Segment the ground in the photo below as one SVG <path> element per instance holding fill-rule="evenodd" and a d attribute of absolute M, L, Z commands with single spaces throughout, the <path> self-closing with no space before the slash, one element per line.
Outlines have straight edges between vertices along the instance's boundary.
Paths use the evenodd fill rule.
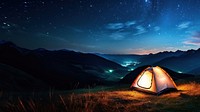
<path fill-rule="evenodd" d="M 107 89 L 109 90 L 103 89 L 98 91 L 94 91 L 91 89 L 85 90 L 88 92 L 79 92 L 75 93 L 67 92 L 62 92 L 58 93 L 50 92 L 48 94 L 39 94 L 33 93 L 29 96 L 19 95 L 15 95 L 7 97 L 6 100 L 3 97 L 5 93 L 1 93 L 2 95 L 0 103 L 0 111 L 7 112 L 177 112 L 181 111 L 188 112 L 200 112 L 199 108 L 200 106 L 200 84 L 196 82 L 188 82 L 186 83 L 181 83 L 177 85 L 178 91 L 165 94 L 158 96 L 140 92 L 134 90 L 130 90 L 124 86 L 117 88 L 111 89 Z"/>

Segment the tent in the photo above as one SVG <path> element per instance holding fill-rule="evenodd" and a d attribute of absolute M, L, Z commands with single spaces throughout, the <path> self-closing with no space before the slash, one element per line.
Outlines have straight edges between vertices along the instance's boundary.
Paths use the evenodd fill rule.
<path fill-rule="evenodd" d="M 177 90 L 176 85 L 172 79 L 166 71 L 161 68 L 157 66 L 155 67 L 148 67 L 140 73 L 134 81 L 131 86 L 131 88 L 133 88 L 144 91 L 153 93 L 158 94 L 159 94 L 167 90 L 174 89 L 172 90 Z"/>

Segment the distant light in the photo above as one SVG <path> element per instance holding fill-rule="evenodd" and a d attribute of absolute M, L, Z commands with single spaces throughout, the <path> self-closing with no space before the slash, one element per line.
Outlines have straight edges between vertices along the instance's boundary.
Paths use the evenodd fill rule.
<path fill-rule="evenodd" d="M 126 67 L 131 65 L 135 66 L 139 64 L 140 64 L 140 62 L 134 61 L 130 61 L 132 60 L 128 61 L 124 61 L 121 65 L 121 66 Z"/>
<path fill-rule="evenodd" d="M 133 68 L 129 69 L 127 70 L 129 71 L 133 71 L 135 69 Z"/>
<path fill-rule="evenodd" d="M 121 63 L 122 66 L 126 67 L 132 64 L 134 62 L 130 61 L 124 61 L 122 65 Z"/>
<path fill-rule="evenodd" d="M 178 71 L 178 73 L 182 73 L 184 72 Z"/>
<path fill-rule="evenodd" d="M 106 70 L 105 73 L 113 73 L 115 71 L 111 69 L 108 70 Z"/>
<path fill-rule="evenodd" d="M 128 63 L 124 64 L 121 64 L 121 66 L 126 67 L 130 65 L 131 64 L 126 64 Z"/>
<path fill-rule="evenodd" d="M 115 70 L 110 69 L 109 71 L 108 69 L 109 73 L 111 73 Z"/>
<path fill-rule="evenodd" d="M 125 77 L 120 77 L 120 79 L 123 79 Z"/>

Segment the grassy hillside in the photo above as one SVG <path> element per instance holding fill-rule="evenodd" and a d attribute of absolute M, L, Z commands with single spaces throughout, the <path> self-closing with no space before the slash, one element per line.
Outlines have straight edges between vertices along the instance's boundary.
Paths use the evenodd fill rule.
<path fill-rule="evenodd" d="M 45 89 L 43 88 L 48 88 L 48 86 L 46 86 L 46 84 L 39 80 L 33 77 L 29 74 L 28 74 L 23 71 L 8 65 L 0 63 L 0 90 L 13 91 L 25 91 L 29 90 L 31 91 L 36 90 L 40 88 L 40 90 Z"/>
<path fill-rule="evenodd" d="M 51 91 L 45 94 L 38 94 L 34 93 L 28 96 L 21 95 L 6 96 L 5 93 L 1 93 L 0 107 L 0 111 L 15 112 L 170 112 L 177 112 L 181 111 L 188 112 L 186 111 L 194 112 L 198 112 L 200 105 L 200 86 L 198 78 L 196 78 L 196 82 L 192 82 L 188 80 L 187 81 L 181 80 L 178 83 L 177 88 L 178 86 L 178 91 L 158 96 L 139 92 L 134 90 L 129 90 L 128 87 L 124 88 L 117 88 L 109 90 L 103 91 L 105 90 L 100 90 L 97 92 L 92 92 L 92 90 L 88 90 L 88 92 L 79 94 L 72 93 L 68 94 L 63 92 L 59 93 L 55 93 Z M 8 101 L 6 97 L 10 98 Z"/>
<path fill-rule="evenodd" d="M 73 89 L 75 85 L 77 89 L 78 88 L 84 88 L 90 86 L 102 85 L 109 82 L 118 81 L 127 73 L 127 69 L 116 63 L 93 54 L 87 53 L 83 53 L 65 50 L 52 50 L 38 49 L 32 50 L 21 48 L 11 42 L 7 41 L 0 44 L 0 63 L 7 65 L 25 72 L 30 76 L 40 80 L 45 83 L 49 87 L 60 89 Z M 0 84 L 1 87 L 1 81 Z M 26 85 L 26 83 L 23 84 Z M 25 81 L 20 81 L 23 82 Z"/>

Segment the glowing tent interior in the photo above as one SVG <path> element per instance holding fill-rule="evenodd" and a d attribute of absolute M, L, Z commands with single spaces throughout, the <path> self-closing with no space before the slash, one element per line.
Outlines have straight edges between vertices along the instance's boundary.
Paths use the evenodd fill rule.
<path fill-rule="evenodd" d="M 132 84 L 130 88 L 134 88 L 140 90 L 152 93 L 158 94 L 162 93 L 167 90 L 177 90 L 176 84 L 175 84 L 173 80 L 166 71 L 161 68 L 157 66 L 155 67 L 148 67 L 139 74 Z"/>

